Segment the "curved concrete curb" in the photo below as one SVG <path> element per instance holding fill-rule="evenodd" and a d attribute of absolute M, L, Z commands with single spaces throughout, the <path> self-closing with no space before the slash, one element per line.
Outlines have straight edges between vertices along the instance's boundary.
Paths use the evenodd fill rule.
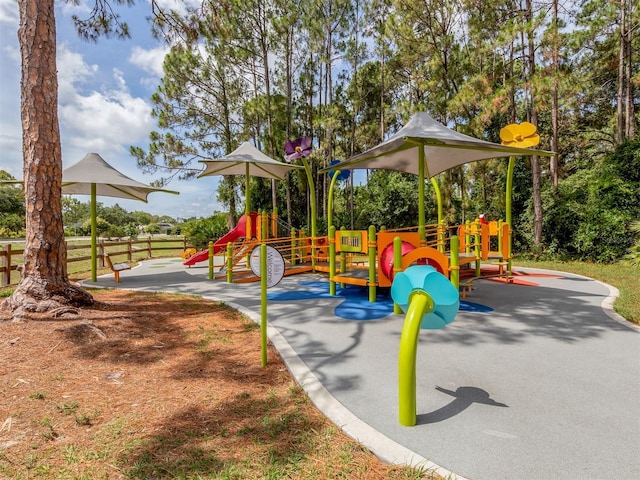
<path fill-rule="evenodd" d="M 636 325 L 617 313 L 613 307 L 615 300 L 620 296 L 620 292 L 616 287 L 583 275 L 557 270 L 542 269 L 526 267 L 521 267 L 522 270 L 529 270 L 551 274 L 555 274 L 559 273 L 584 279 L 595 282 L 609 290 L 609 295 L 601 302 L 601 306 L 605 314 L 611 319 L 633 330 L 640 332 L 640 325 Z"/>
<path fill-rule="evenodd" d="M 274 326 L 267 322 L 267 333 L 270 340 L 279 353 L 287 368 L 300 386 L 304 389 L 310 399 L 320 411 L 350 437 L 366 447 L 379 458 L 387 464 L 409 466 L 427 472 L 433 472 L 445 478 L 453 480 L 468 480 L 430 461 L 392 440 L 355 416 L 330 393 L 301 359 L 287 341 Z M 220 301 L 250 318 L 260 325 L 261 318 L 259 314 L 243 306 L 208 296 L 202 297 L 214 301 Z"/>

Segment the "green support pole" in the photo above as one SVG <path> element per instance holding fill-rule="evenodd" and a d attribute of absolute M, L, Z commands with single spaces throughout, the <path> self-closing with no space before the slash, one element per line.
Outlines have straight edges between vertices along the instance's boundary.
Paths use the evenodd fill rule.
<path fill-rule="evenodd" d="M 400 237 L 395 237 L 393 241 L 394 251 L 394 257 L 393 270 L 394 274 L 401 270 L 402 266 L 402 241 Z M 394 314 L 401 314 L 402 310 L 398 304 L 394 302 Z"/>
<path fill-rule="evenodd" d="M 368 246 L 369 268 L 369 302 L 376 302 L 376 233 L 375 226 L 370 226 L 368 230 Z"/>
<path fill-rule="evenodd" d="M 91 256 L 91 273 L 93 282 L 97 282 L 97 205 L 96 207 L 97 201 L 96 199 L 97 195 L 97 188 L 95 183 L 91 183 L 91 188 Z"/>
<path fill-rule="evenodd" d="M 213 280 L 214 278 L 214 242 L 210 241 L 208 245 L 208 254 L 209 252 L 208 261 L 208 268 L 209 280 Z"/>
<path fill-rule="evenodd" d="M 226 275 L 227 279 L 227 283 L 232 283 L 233 281 L 232 275 L 233 265 L 233 245 L 230 241 L 227 244 L 227 270 Z"/>
<path fill-rule="evenodd" d="M 334 226 L 330 224 L 329 229 L 329 280 L 330 278 L 329 287 L 330 285 L 329 292 L 331 296 L 336 296 L 336 283 L 333 279 L 336 273 L 336 253 L 335 234 L 336 230 Z"/>
<path fill-rule="evenodd" d="M 435 306 L 431 296 L 422 290 L 415 290 L 410 297 L 408 310 L 406 314 L 401 335 L 398 362 L 398 387 L 399 409 L 399 421 L 402 426 L 415 426 L 417 421 L 416 406 L 416 363 L 418 338 L 422 319 L 425 313 L 431 312 Z"/>
<path fill-rule="evenodd" d="M 450 240 L 450 280 L 454 287 L 459 290 L 459 280 L 460 276 L 459 267 L 459 240 L 457 236 L 452 236 Z"/>
<path fill-rule="evenodd" d="M 424 149 L 423 145 L 418 147 L 419 157 L 418 180 L 418 193 L 419 199 L 418 210 L 418 230 L 420 237 L 420 241 L 421 245 L 426 245 L 425 222 L 425 188 L 424 184 L 425 178 L 425 160 Z"/>
<path fill-rule="evenodd" d="M 260 262 L 261 296 L 261 362 L 263 368 L 267 365 L 267 276 L 267 248 L 265 243 L 262 243 L 260 249 Z"/>
<path fill-rule="evenodd" d="M 245 231 L 245 239 L 250 240 L 254 233 L 251 228 L 250 209 L 250 187 L 249 164 L 247 161 L 245 169 L 245 218 L 246 222 Z"/>

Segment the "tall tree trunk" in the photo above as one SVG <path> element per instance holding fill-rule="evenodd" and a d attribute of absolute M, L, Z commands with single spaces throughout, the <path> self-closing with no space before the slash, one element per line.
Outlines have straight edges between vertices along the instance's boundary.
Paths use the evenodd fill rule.
<path fill-rule="evenodd" d="M 526 22 L 529 26 L 527 30 L 527 46 L 528 80 L 530 87 L 530 103 L 529 108 L 530 122 L 537 127 L 538 121 L 536 99 L 535 77 L 536 71 L 535 46 L 535 31 L 532 23 L 533 19 L 533 11 L 532 0 L 526 0 Z M 539 156 L 531 156 L 530 160 L 532 172 L 532 187 L 534 216 L 533 220 L 534 234 L 534 244 L 536 247 L 541 245 L 542 241 L 542 234 L 543 216 L 541 194 L 541 170 Z"/>
<path fill-rule="evenodd" d="M 558 167 L 559 163 L 558 154 L 558 145 L 559 127 L 558 122 L 559 118 L 559 100 L 558 96 L 559 82 L 559 55 L 558 50 L 559 46 L 558 29 L 558 0 L 553 0 L 552 11 L 553 16 L 552 21 L 553 25 L 552 30 L 552 65 L 553 71 L 552 94 L 552 102 L 551 121 L 552 125 L 551 148 L 554 153 L 550 160 L 550 171 L 552 187 L 555 191 L 558 186 Z"/>
<path fill-rule="evenodd" d="M 632 69 L 633 61 L 632 39 L 634 31 L 633 24 L 633 12 L 634 2 L 630 0 L 624 0 L 627 5 L 627 24 L 625 28 L 626 35 L 624 40 L 626 56 L 625 61 L 625 73 L 626 95 L 625 103 L 626 107 L 625 118 L 626 116 L 626 128 L 625 130 L 626 138 L 634 138 L 636 134 L 635 109 L 634 102 L 635 94 L 634 96 L 635 85 L 632 79 Z"/>
<path fill-rule="evenodd" d="M 617 111 L 616 139 L 619 144 L 623 142 L 626 134 L 625 111 L 625 107 L 626 93 L 627 89 L 625 72 L 626 60 L 626 13 L 626 9 L 627 0 L 620 0 L 620 19 L 619 26 L 620 30 L 619 39 L 618 66 Z"/>
<path fill-rule="evenodd" d="M 93 303 L 93 297 L 83 290 L 69 283 L 66 266 L 66 248 L 63 229 L 61 195 L 62 167 L 60 138 L 57 109 L 58 99 L 58 88 L 56 58 L 56 34 L 54 8 L 54 0 L 20 0 L 19 4 L 20 24 L 18 35 L 20 45 L 22 65 L 21 96 L 21 116 L 23 135 L 24 180 L 26 211 L 26 239 L 24 253 L 24 263 L 21 279 L 12 296 L 5 300 L 3 307 L 14 311 L 14 318 L 24 317 L 27 312 L 46 312 L 66 306 L 85 306 Z"/>
<path fill-rule="evenodd" d="M 285 54 L 285 72 L 286 77 L 285 81 L 286 89 L 286 139 L 291 139 L 291 127 L 293 112 L 292 100 L 293 96 L 292 80 L 293 78 L 293 40 L 294 30 L 293 26 L 289 26 L 286 31 Z M 287 172 L 284 179 L 285 183 L 286 195 L 287 223 L 292 226 L 292 213 L 291 190 L 291 172 Z M 281 160 L 279 155 L 276 159 Z"/>

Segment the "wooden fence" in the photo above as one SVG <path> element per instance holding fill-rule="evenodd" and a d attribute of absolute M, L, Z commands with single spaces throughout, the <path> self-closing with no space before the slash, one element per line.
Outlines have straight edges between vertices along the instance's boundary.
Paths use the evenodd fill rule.
<path fill-rule="evenodd" d="M 132 261 L 135 254 L 136 260 L 153 258 L 153 252 L 169 250 L 184 250 L 187 245 L 186 238 L 155 238 L 149 237 L 145 239 L 114 241 L 99 239 L 97 243 L 97 257 L 98 267 L 104 267 L 104 254 L 108 253 L 111 258 L 118 257 L 126 257 L 126 261 Z M 10 244 L 0 247 L 0 288 L 12 284 L 11 272 L 19 269 L 22 264 L 24 248 L 16 248 Z M 91 259 L 91 244 L 71 243 L 67 240 L 66 244 L 67 252 L 67 265 L 77 262 L 87 261 Z M 19 257 L 19 262 L 13 263 L 13 257 Z"/>

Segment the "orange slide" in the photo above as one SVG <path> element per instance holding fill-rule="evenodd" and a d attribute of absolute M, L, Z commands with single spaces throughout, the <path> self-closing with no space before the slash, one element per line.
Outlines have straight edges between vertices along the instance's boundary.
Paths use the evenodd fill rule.
<path fill-rule="evenodd" d="M 239 220 L 236 226 L 226 234 L 217 240 L 214 244 L 214 255 L 226 248 L 227 243 L 236 241 L 246 237 L 246 215 L 242 215 Z M 206 249 L 197 253 L 186 260 L 183 264 L 189 266 L 202 261 L 208 260 L 209 256 L 209 251 Z M 257 213 L 251 211 L 250 215 L 252 230 L 251 230 L 255 235 L 256 231 L 256 223 Z"/>

